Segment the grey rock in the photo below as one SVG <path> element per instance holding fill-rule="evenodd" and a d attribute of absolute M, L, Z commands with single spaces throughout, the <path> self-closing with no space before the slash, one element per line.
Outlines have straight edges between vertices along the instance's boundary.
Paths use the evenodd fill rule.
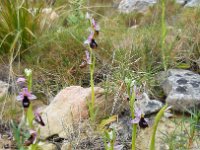
<path fill-rule="evenodd" d="M 194 107 L 199 107 L 200 105 L 200 75 L 187 70 L 177 69 L 169 69 L 168 71 L 159 73 L 159 76 L 163 76 L 164 78 L 161 77 L 158 79 L 165 94 L 167 96 L 166 101 L 168 104 L 173 106 L 172 109 L 179 111 L 184 111 L 188 109 L 190 109 Z"/>
<path fill-rule="evenodd" d="M 2 98 L 8 91 L 9 85 L 6 83 L 2 81 L 0 81 L 0 98 Z"/>
<path fill-rule="evenodd" d="M 187 0 L 187 2 L 185 6 L 186 7 L 198 7 L 200 4 L 200 0 Z"/>
<path fill-rule="evenodd" d="M 142 101 L 141 103 L 141 107 L 145 115 L 149 115 L 157 112 L 163 107 L 163 103 L 157 100 L 150 100 L 146 101 Z"/>
<path fill-rule="evenodd" d="M 141 108 L 144 114 L 146 115 L 150 115 L 157 112 L 162 108 L 164 104 L 160 101 L 156 100 L 150 100 L 147 94 L 145 93 L 142 94 L 142 99 L 135 102 L 135 106 L 136 105 L 140 108 Z"/>
<path fill-rule="evenodd" d="M 148 9 L 148 7 L 156 3 L 156 0 L 122 0 L 119 5 L 118 7 L 119 11 L 125 13 L 129 13 L 133 11 L 142 12 L 143 12 Z"/>
<path fill-rule="evenodd" d="M 118 8 L 120 12 L 125 13 L 129 13 L 135 11 L 135 12 L 139 12 L 144 13 L 149 7 L 150 6 L 151 6 L 157 3 L 159 1 L 157 0 L 122 0 L 119 4 Z M 200 5 L 200 0 L 176 0 L 177 3 L 182 5 L 186 7 L 196 7 Z"/>

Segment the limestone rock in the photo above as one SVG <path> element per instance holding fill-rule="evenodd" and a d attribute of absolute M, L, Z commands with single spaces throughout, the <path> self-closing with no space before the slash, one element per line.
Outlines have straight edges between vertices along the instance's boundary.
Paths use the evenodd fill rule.
<path fill-rule="evenodd" d="M 61 148 L 61 150 L 70 150 L 71 148 L 71 144 L 66 142 L 66 143 L 63 144 Z"/>
<path fill-rule="evenodd" d="M 120 12 L 125 13 L 129 13 L 135 11 L 135 12 L 139 12 L 144 13 L 149 7 L 150 6 L 151 6 L 157 3 L 159 1 L 157 0 L 122 0 L 119 4 L 118 8 Z M 196 7 L 200 5 L 200 1 L 198 0 L 176 0 L 176 3 L 180 4 L 186 7 Z"/>
<path fill-rule="evenodd" d="M 187 2 L 185 6 L 186 7 L 196 7 L 200 5 L 200 1 L 198 0 L 186 0 Z"/>
<path fill-rule="evenodd" d="M 142 109 L 143 113 L 146 115 L 150 115 L 157 112 L 163 107 L 163 103 L 161 101 L 157 100 L 150 100 L 147 94 L 145 93 L 143 93 L 142 96 L 142 98 L 134 103 L 137 105 L 138 105 L 138 107 Z"/>
<path fill-rule="evenodd" d="M 118 7 L 119 11 L 125 13 L 129 13 L 133 11 L 141 12 L 143 13 L 146 9 L 147 11 L 148 7 L 156 3 L 156 0 L 122 0 L 119 5 Z"/>
<path fill-rule="evenodd" d="M 41 127 L 41 136 L 43 137 L 47 137 L 54 134 L 58 134 L 62 137 L 65 136 L 65 132 L 66 128 L 75 123 L 77 123 L 84 120 L 89 118 L 87 105 L 87 101 L 91 99 L 91 88 L 83 88 L 79 86 L 71 86 L 61 90 L 50 104 L 43 112 L 43 113 L 42 117 L 46 125 L 45 127 Z M 113 102 L 113 97 L 114 96 L 110 95 L 105 96 L 105 90 L 99 87 L 94 88 L 96 100 L 95 106 L 96 104 L 96 109 L 98 109 L 97 114 L 97 120 L 98 120 L 110 114 L 112 110 Z"/>
<path fill-rule="evenodd" d="M 0 81 L 0 99 L 2 97 L 7 93 L 9 86 L 8 84 L 2 81 Z"/>
<path fill-rule="evenodd" d="M 164 91 L 165 95 L 167 96 L 166 101 L 168 104 L 173 106 L 172 109 L 179 111 L 184 111 L 191 108 L 200 106 L 200 75 L 187 70 L 177 69 L 169 69 L 168 71 L 160 73 L 158 76 L 160 76 L 160 82 L 161 86 Z"/>
<path fill-rule="evenodd" d="M 55 144 L 44 142 L 40 142 L 39 145 L 42 149 L 43 150 L 57 150 L 57 148 Z"/>

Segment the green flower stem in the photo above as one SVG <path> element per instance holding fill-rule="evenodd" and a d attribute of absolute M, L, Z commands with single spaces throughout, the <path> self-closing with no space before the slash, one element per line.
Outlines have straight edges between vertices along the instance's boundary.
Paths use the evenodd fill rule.
<path fill-rule="evenodd" d="M 32 90 L 32 73 L 27 77 L 28 79 L 28 91 L 31 92 Z"/>
<path fill-rule="evenodd" d="M 93 54 L 91 47 L 90 50 L 90 58 L 91 62 L 90 67 L 90 79 L 91 93 L 91 101 L 89 106 L 90 108 L 89 107 L 91 120 L 93 122 L 95 122 L 95 115 L 96 117 L 95 112 L 95 107 L 94 109 L 95 105 L 95 99 L 94 84 L 94 74 L 95 62 L 95 58 Z"/>
<path fill-rule="evenodd" d="M 136 150 L 136 144 L 135 146 L 136 140 L 137 126 L 137 124 L 133 124 L 132 135 L 132 150 Z"/>
<path fill-rule="evenodd" d="M 135 91 L 133 91 L 130 99 L 130 104 L 131 116 L 133 120 L 135 117 L 134 113 L 134 109 L 135 95 Z"/>
<path fill-rule="evenodd" d="M 167 109 L 168 105 L 166 104 L 158 113 L 156 116 L 154 125 L 153 126 L 153 131 L 151 139 L 150 148 L 150 150 L 155 150 L 155 138 L 158 125 L 158 124 L 160 120 L 164 114 L 165 110 Z"/>
<path fill-rule="evenodd" d="M 136 140 L 137 126 L 137 124 L 133 124 L 132 135 L 132 150 L 135 150 L 136 148 L 136 144 L 135 146 Z M 135 118 L 134 109 L 135 95 L 135 91 L 133 91 L 131 96 L 130 103 L 131 116 L 133 120 Z"/>
<path fill-rule="evenodd" d="M 165 0 L 161 0 L 162 9 L 161 22 L 162 29 L 161 44 L 161 48 L 162 52 L 163 66 L 165 71 L 167 68 L 167 59 L 166 55 L 165 42 L 167 30 L 166 28 L 165 17 L 165 10 L 166 12 L 165 4 Z"/>

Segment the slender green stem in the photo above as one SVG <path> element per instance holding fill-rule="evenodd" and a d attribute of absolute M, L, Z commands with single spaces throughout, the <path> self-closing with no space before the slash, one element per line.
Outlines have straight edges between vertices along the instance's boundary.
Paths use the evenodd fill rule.
<path fill-rule="evenodd" d="M 130 102 L 130 104 L 131 116 L 133 120 L 135 116 L 134 113 L 134 109 L 135 95 L 135 91 L 133 91 L 131 97 Z"/>
<path fill-rule="evenodd" d="M 166 28 L 165 15 L 166 8 L 165 7 L 165 0 L 161 0 L 162 4 L 162 11 L 161 20 L 162 30 L 161 45 L 162 54 L 163 64 L 164 70 L 168 69 L 167 68 L 167 55 L 166 57 L 167 52 L 166 54 L 165 42 L 167 30 Z"/>
<path fill-rule="evenodd" d="M 26 77 L 28 78 L 28 91 L 30 91 L 31 93 L 32 89 L 32 74 L 31 72 L 30 76 Z"/>
<path fill-rule="evenodd" d="M 135 91 L 133 91 L 131 96 L 130 103 L 131 116 L 133 120 L 135 118 L 134 109 L 135 95 Z M 135 150 L 136 148 L 136 144 L 135 146 L 136 140 L 136 136 L 137 128 L 137 124 L 133 124 L 132 135 L 132 150 Z"/>
<path fill-rule="evenodd" d="M 95 62 L 95 58 L 93 54 L 91 47 L 90 49 L 90 57 L 91 55 L 90 60 L 91 60 L 90 69 L 90 78 L 91 92 L 91 101 L 89 106 L 90 108 L 89 107 L 91 120 L 93 122 L 95 122 L 95 107 L 94 109 L 95 105 L 95 99 L 94 84 L 94 74 Z"/>
<path fill-rule="evenodd" d="M 153 128 L 153 133 L 152 134 L 150 146 L 150 150 L 155 150 L 155 138 L 158 125 L 159 122 L 163 115 L 165 111 L 168 106 L 167 103 L 158 113 L 156 116 L 155 121 Z"/>
<path fill-rule="evenodd" d="M 136 140 L 137 126 L 137 124 L 133 124 L 132 135 L 132 150 L 136 150 L 136 144 L 135 146 Z"/>

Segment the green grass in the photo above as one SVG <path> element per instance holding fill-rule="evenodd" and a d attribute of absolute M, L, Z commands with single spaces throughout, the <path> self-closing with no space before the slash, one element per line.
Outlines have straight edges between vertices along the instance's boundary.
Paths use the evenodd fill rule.
<path fill-rule="evenodd" d="M 186 113 L 186 115 L 183 114 L 181 118 L 182 119 L 177 119 L 171 120 L 174 122 L 175 126 L 174 130 L 171 132 L 167 134 L 164 134 L 163 132 L 163 142 L 167 144 L 168 145 L 170 150 L 175 150 L 175 149 L 179 150 L 198 149 L 200 142 L 199 144 L 200 138 L 199 136 L 200 132 L 199 123 L 200 119 L 200 115 L 199 111 L 195 110 L 189 112 L 189 117 Z"/>

